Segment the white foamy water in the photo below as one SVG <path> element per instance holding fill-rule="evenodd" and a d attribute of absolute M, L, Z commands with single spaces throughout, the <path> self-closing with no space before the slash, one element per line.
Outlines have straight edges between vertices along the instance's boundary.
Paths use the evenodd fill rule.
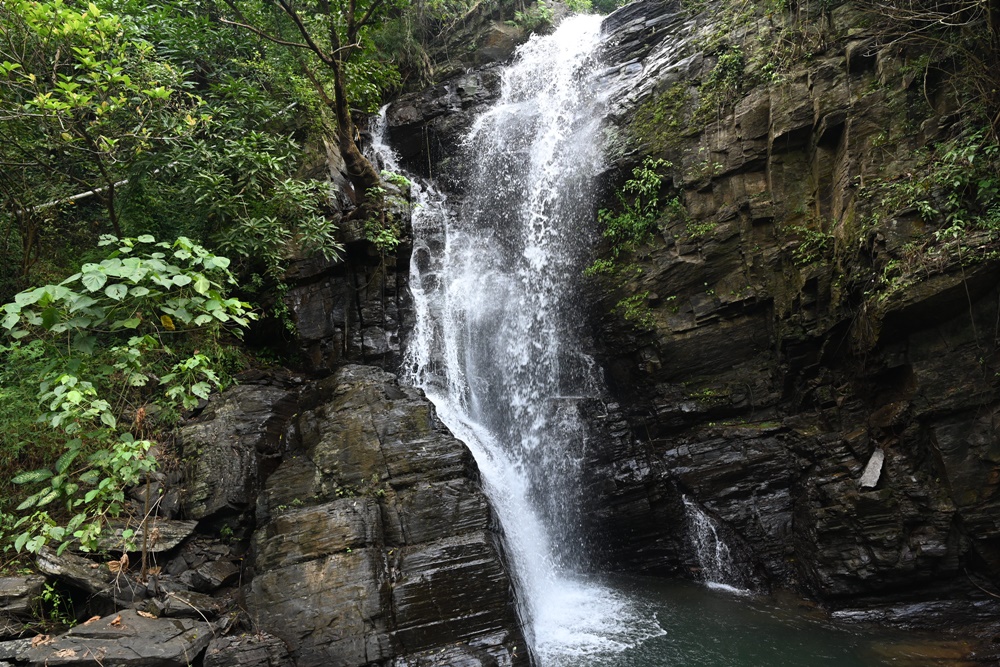
<path fill-rule="evenodd" d="M 437 407 L 440 418 L 472 450 L 482 474 L 484 488 L 502 525 L 528 643 L 541 667 L 590 666 L 664 632 L 653 618 L 641 613 L 627 596 L 579 573 L 588 549 L 580 537 L 581 469 L 589 443 L 580 403 L 598 394 L 598 377 L 587 354 L 576 286 L 594 237 L 593 181 L 601 166 L 599 130 L 607 106 L 597 84 L 600 16 L 580 16 L 566 19 L 552 35 L 531 38 L 503 74 L 501 97 L 474 122 L 464 142 L 466 172 L 465 199 L 456 206 L 428 187 L 418 188 L 410 284 L 418 320 L 408 345 L 406 367 L 413 383 L 422 387 Z"/>

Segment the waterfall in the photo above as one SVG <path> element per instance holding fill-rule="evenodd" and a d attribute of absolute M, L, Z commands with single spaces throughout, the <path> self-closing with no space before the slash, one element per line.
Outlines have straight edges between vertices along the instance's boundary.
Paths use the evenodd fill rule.
<path fill-rule="evenodd" d="M 706 585 L 739 594 L 746 594 L 750 592 L 746 587 L 744 574 L 725 541 L 719 533 L 716 523 L 699 505 L 685 496 L 682 497 L 689 526 L 690 540 L 701 569 L 702 579 Z"/>
<path fill-rule="evenodd" d="M 464 201 L 454 205 L 429 187 L 418 188 L 416 196 L 424 198 L 413 220 L 414 246 L 410 282 L 417 318 L 406 356 L 410 381 L 424 389 L 446 425 L 472 450 L 482 474 L 484 488 L 501 522 L 527 637 L 537 661 L 543 667 L 595 664 L 601 655 L 612 654 L 661 631 L 653 620 L 640 618 L 623 595 L 579 574 L 587 550 L 578 533 L 582 501 L 579 481 L 588 438 L 580 410 L 581 399 L 598 395 L 598 374 L 587 354 L 582 310 L 576 287 L 593 240 L 593 180 L 601 165 L 600 128 L 607 100 L 600 94 L 596 54 L 600 39 L 600 16 L 579 16 L 567 18 L 551 36 L 533 36 L 503 73 L 500 98 L 474 122 L 465 139 Z"/>

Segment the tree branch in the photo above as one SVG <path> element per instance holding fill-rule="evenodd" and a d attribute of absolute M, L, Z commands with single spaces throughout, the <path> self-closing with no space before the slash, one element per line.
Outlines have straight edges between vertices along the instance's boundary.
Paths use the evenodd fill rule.
<path fill-rule="evenodd" d="M 301 18 L 287 0 L 278 0 L 279 4 L 296 26 L 311 50 L 326 64 L 331 65 L 334 61 L 333 57 L 325 53 L 317 43 L 313 39 Z M 334 43 L 334 47 L 339 47 L 339 43 Z"/>
<path fill-rule="evenodd" d="M 360 20 L 354 27 L 355 34 L 368 24 L 376 10 L 383 4 L 383 0 L 374 0 Z"/>
<path fill-rule="evenodd" d="M 221 23 L 246 29 L 271 42 L 281 45 L 312 50 L 307 44 L 287 41 L 277 38 L 249 24 L 233 21 L 219 17 Z"/>

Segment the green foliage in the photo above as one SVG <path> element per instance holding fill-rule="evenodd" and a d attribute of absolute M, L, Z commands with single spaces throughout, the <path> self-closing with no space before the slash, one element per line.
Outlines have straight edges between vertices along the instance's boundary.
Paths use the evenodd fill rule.
<path fill-rule="evenodd" d="M 47 340 L 65 340 L 70 353 L 91 354 L 95 348 L 97 333 L 115 334 L 128 333 L 134 338 L 144 334 L 159 338 L 177 330 L 177 324 L 186 329 L 217 333 L 221 326 L 230 322 L 244 327 L 253 316 L 247 303 L 224 297 L 226 287 L 237 282 L 228 268 L 230 260 L 213 254 L 183 237 L 172 243 L 156 242 L 152 236 L 121 239 L 106 235 L 100 242 L 101 246 L 118 245 L 101 263 L 87 263 L 76 273 L 57 285 L 48 285 L 23 292 L 2 308 L 3 318 L 0 324 L 16 340 L 28 335 Z"/>
<path fill-rule="evenodd" d="M 595 12 L 602 14 L 608 14 L 612 12 L 616 9 L 623 6 L 628 3 L 628 0 L 592 0 L 592 7 Z"/>
<path fill-rule="evenodd" d="M 585 14 L 593 11 L 592 0 L 566 0 L 566 6 L 572 13 L 581 14 Z"/>
<path fill-rule="evenodd" d="M 129 23 L 90 2 L 84 9 L 62 0 L 43 2 L 13 0 L 0 7 L 0 24 L 5 46 L 0 53 L 0 95 L 4 100 L 5 112 L 0 130 L 4 138 L 3 161 L 16 161 L 41 183 L 31 186 L 32 202 L 16 192 L 7 191 L 8 209 L 42 204 L 44 199 L 100 186 L 99 198 L 105 206 L 108 221 L 117 232 L 119 228 L 113 192 L 139 156 L 156 145 L 184 135 L 197 121 L 192 117 L 201 101 L 187 91 L 186 73 L 156 58 L 151 44 L 141 38 Z"/>
<path fill-rule="evenodd" d="M 45 582 L 41 591 L 35 601 L 37 606 L 36 614 L 50 624 L 58 628 L 65 628 L 74 626 L 77 622 L 75 606 L 71 595 L 62 589 L 56 584 Z"/>
<path fill-rule="evenodd" d="M 38 421 L 39 403 L 37 396 L 39 389 L 39 380 L 50 365 L 48 345 L 39 339 L 28 342 L 17 342 L 0 348 L 0 423 L 4 424 L 0 435 L 0 498 L 13 499 L 18 496 L 18 489 L 9 482 L 20 468 L 34 468 L 49 464 L 60 455 L 65 438 L 61 433 Z M 9 531 L 10 525 L 5 526 L 0 513 L 0 535 Z"/>
<path fill-rule="evenodd" d="M 1000 164 L 1000 145 L 986 138 L 986 132 L 981 130 L 935 146 L 933 151 L 923 156 L 920 173 L 914 177 L 888 184 L 886 204 L 900 208 L 911 207 L 916 209 L 923 220 L 938 227 L 937 236 L 956 238 L 965 231 L 974 229 L 1000 231 L 1000 176 L 997 171 Z"/>
<path fill-rule="evenodd" d="M 509 22 L 513 25 L 520 27 L 528 32 L 542 32 L 548 30 L 552 27 L 553 11 L 551 7 L 543 0 L 538 0 L 526 9 L 515 12 L 513 21 Z"/>
<path fill-rule="evenodd" d="M 618 301 L 613 310 L 617 314 L 621 316 L 639 329 L 651 330 L 655 328 L 655 320 L 648 305 L 649 292 L 646 291 L 642 293 L 631 295 Z"/>
<path fill-rule="evenodd" d="M 661 153 L 674 146 L 687 129 L 691 114 L 689 109 L 692 99 L 688 84 L 679 81 L 662 93 L 655 93 L 639 106 L 628 129 L 630 141 L 644 152 Z"/>
<path fill-rule="evenodd" d="M 412 184 L 405 176 L 389 171 L 385 170 L 380 173 L 382 180 L 394 185 L 404 191 L 408 191 Z"/>
<path fill-rule="evenodd" d="M 917 153 L 916 160 L 903 175 L 871 180 L 859 190 L 859 200 L 870 212 L 857 227 L 862 242 L 870 242 L 884 227 L 901 228 L 910 237 L 904 244 L 886 247 L 874 257 L 874 265 L 847 277 L 846 284 L 855 287 L 866 301 L 852 331 L 853 343 L 864 351 L 876 343 L 885 305 L 904 288 L 937 273 L 956 270 L 1000 257 L 996 249 L 1000 233 L 1000 148 L 987 127 L 980 125 Z"/>
<path fill-rule="evenodd" d="M 678 197 L 673 197 L 661 206 L 662 177 L 659 171 L 671 168 L 671 164 L 665 160 L 647 157 L 641 164 L 633 169 L 631 178 L 627 180 L 616 194 L 620 210 L 601 209 L 598 214 L 603 236 L 609 241 L 609 256 L 597 259 L 584 271 L 584 275 L 610 280 L 614 289 L 627 289 L 633 278 L 642 272 L 635 264 L 621 261 L 625 255 L 651 241 L 661 222 L 686 218 L 686 212 Z M 656 324 L 648 304 L 649 291 L 620 298 L 611 310 L 640 329 L 652 329 Z"/>
<path fill-rule="evenodd" d="M 381 105 L 386 91 L 397 89 L 401 84 L 401 76 L 394 64 L 381 58 L 370 40 L 366 40 L 366 56 L 348 62 L 345 67 L 346 71 L 347 93 L 352 102 L 353 107 L 365 113 L 376 113 Z"/>
<path fill-rule="evenodd" d="M 369 189 L 366 194 L 366 200 L 372 204 L 369 214 L 364 221 L 363 230 L 366 239 L 373 244 L 382 256 L 396 251 L 402 240 L 402 227 L 399 212 L 408 208 L 407 198 L 412 184 L 408 179 L 401 175 L 388 171 L 381 171 L 381 182 L 387 187 L 377 186 Z"/>
<path fill-rule="evenodd" d="M 799 225 L 790 225 L 786 227 L 787 231 L 797 237 L 798 243 L 792 250 L 792 259 L 797 266 L 804 266 L 827 259 L 833 253 L 834 239 L 831 233 L 822 230 L 822 221 L 816 221 L 821 229 Z"/>
<path fill-rule="evenodd" d="M 409 85 L 410 89 L 430 85 L 449 73 L 438 71 L 441 64 L 453 64 L 453 59 L 457 53 L 475 49 L 475 44 L 471 42 L 468 27 L 484 17 L 502 13 L 506 16 L 515 3 L 511 0 L 411 0 L 387 14 L 371 33 L 373 48 L 369 53 L 381 61 L 392 63 L 399 72 L 401 81 Z"/>
<path fill-rule="evenodd" d="M 383 226 L 375 220 L 369 220 L 365 226 L 365 233 L 366 239 L 375 245 L 375 246 L 382 255 L 395 251 L 401 242 L 398 229 L 394 226 Z"/>
<path fill-rule="evenodd" d="M 8 362 L 20 363 L 21 380 L 3 374 L 0 391 L 23 404 L 29 377 L 36 385 L 36 420 L 50 429 L 45 440 L 49 459 L 40 467 L 14 476 L 11 482 L 31 489 L 4 523 L 6 548 L 35 552 L 51 541 L 61 550 L 76 542 L 84 550 L 94 550 L 105 522 L 123 513 L 126 489 L 135 484 L 156 465 L 148 453 L 153 441 L 135 434 L 155 427 L 148 420 L 150 413 L 175 414 L 177 409 L 191 409 L 223 383 L 205 349 L 217 348 L 222 331 L 232 328 L 235 334 L 255 317 L 245 302 L 226 296 L 226 289 L 235 283 L 228 261 L 181 237 L 173 243 L 157 243 L 152 236 L 121 239 L 107 236 L 100 243 L 113 249 L 101 263 L 84 263 L 81 270 L 60 283 L 23 291 L 1 309 L 2 327 L 14 341 L 0 350 Z M 18 436 L 23 432 L 23 416 L 18 422 Z"/>
<path fill-rule="evenodd" d="M 744 73 L 746 61 L 743 51 L 738 47 L 724 46 L 718 56 L 716 64 L 699 88 L 699 103 L 693 122 L 698 123 L 706 122 L 712 118 L 728 105 L 732 103 L 743 88 L 744 83 Z"/>
<path fill-rule="evenodd" d="M 0 5 L 0 64 L 0 88 L 5 114 L 0 120 L 0 163 L 18 165 L 0 176 L 0 261 L 0 299 L 5 300 L 31 282 L 30 272 L 60 274 L 60 265 L 75 262 L 74 247 L 91 244 L 109 224 L 118 236 L 152 234 L 160 238 L 195 237 L 239 260 L 239 270 L 278 273 L 290 254 L 316 252 L 334 256 L 339 250 L 330 213 L 331 193 L 325 185 L 295 177 L 301 169 L 303 140 L 322 145 L 321 135 L 329 135 L 329 113 L 316 89 L 284 49 L 267 50 L 214 19 L 206 6 L 151 5 L 135 0 L 104 1 L 91 4 L 21 1 Z"/>
<path fill-rule="evenodd" d="M 987 129 L 994 142 L 1000 139 L 1000 70 L 995 66 L 1000 60 L 1000 11 L 995 0 L 958 0 L 952 3 L 942 3 L 935 0 L 915 0 L 904 3 L 888 3 L 863 0 L 856 5 L 865 15 L 868 32 L 881 42 L 906 46 L 909 53 L 930 54 L 919 77 L 934 69 L 948 72 L 949 97 L 954 106 L 950 110 L 965 121 Z"/>
<path fill-rule="evenodd" d="M 633 249 L 640 244 L 648 242 L 656 228 L 656 222 L 659 212 L 659 196 L 662 183 L 662 178 L 656 170 L 670 168 L 670 164 L 664 160 L 647 157 L 642 164 L 633 169 L 632 177 L 626 181 L 620 192 L 616 193 L 621 210 L 617 212 L 602 208 L 598 213 L 598 220 L 602 227 L 602 235 L 610 241 L 612 258 L 617 258 L 622 252 Z"/>
<path fill-rule="evenodd" d="M 370 188 L 367 194 L 369 200 L 379 202 L 374 208 L 374 213 L 365 220 L 363 229 L 366 240 L 374 244 L 376 248 L 383 257 L 388 253 L 394 252 L 401 242 L 401 231 L 399 225 L 392 217 L 387 210 L 386 199 L 386 189 L 381 187 Z M 382 172 L 403 180 L 407 182 L 405 178 L 388 172 Z"/>
<path fill-rule="evenodd" d="M 694 220 L 689 220 L 685 226 L 685 231 L 690 240 L 696 240 L 710 237 L 717 227 L 717 223 L 711 220 L 696 221 Z"/>

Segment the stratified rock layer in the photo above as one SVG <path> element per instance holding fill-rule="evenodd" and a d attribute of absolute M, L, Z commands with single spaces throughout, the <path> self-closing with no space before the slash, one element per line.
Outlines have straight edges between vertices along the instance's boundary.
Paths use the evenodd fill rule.
<path fill-rule="evenodd" d="M 698 17 L 683 14 L 677 3 L 641 0 L 607 18 L 603 84 L 611 87 L 606 206 L 617 206 L 614 194 L 644 157 L 664 158 L 661 203 L 676 195 L 681 212 L 663 212 L 653 241 L 618 260 L 636 269 L 593 289 L 595 355 L 604 370 L 610 395 L 594 398 L 589 409 L 601 446 L 590 449 L 588 518 L 595 558 L 612 567 L 638 571 L 687 574 L 698 571 L 682 496 L 703 507 L 759 586 L 786 585 L 844 607 L 971 597 L 967 618 L 977 620 L 989 599 L 977 586 L 1000 586 L 1000 456 L 995 425 L 999 411 L 997 331 L 1000 273 L 987 236 L 972 232 L 933 255 L 918 250 L 936 237 L 913 208 L 872 217 L 877 200 L 860 196 L 864 184 L 909 179 L 919 149 L 948 137 L 956 106 L 948 76 L 924 80 L 907 63 L 922 56 L 881 47 L 854 6 L 836 3 L 823 15 L 735 16 L 725 3 Z M 388 112 L 391 134 L 412 166 L 427 164 L 455 202 L 463 197 L 462 165 L 446 156 L 495 87 L 489 71 L 471 74 L 396 102 Z M 795 43 L 808 57 L 761 57 L 758 51 L 780 43 Z M 649 327 L 624 319 L 614 304 L 632 295 Z M 728 90 L 719 89 L 722 54 L 744 70 Z"/>
<path fill-rule="evenodd" d="M 861 195 L 859 184 L 909 178 L 918 148 L 947 137 L 952 101 L 944 81 L 925 88 L 905 71 L 906 54 L 878 46 L 850 4 L 787 27 L 786 37 L 806 39 L 819 26 L 825 31 L 808 60 L 766 63 L 751 50 L 783 28 L 764 19 L 725 26 L 725 16 L 677 21 L 676 6 L 646 1 L 613 18 L 607 49 L 621 62 L 606 76 L 627 91 L 612 104 L 612 122 L 635 151 L 610 166 L 609 177 L 621 183 L 645 154 L 667 159 L 665 186 L 684 212 L 659 219 L 660 234 L 630 257 L 638 269 L 609 292 L 593 292 L 605 314 L 595 325 L 600 358 L 611 392 L 594 423 L 610 442 L 590 461 L 593 538 L 606 547 L 605 559 L 619 567 L 666 572 L 695 570 L 681 495 L 697 501 L 719 524 L 730 544 L 769 582 L 795 586 L 838 605 L 986 596 L 975 586 L 1000 584 L 1000 458 L 995 424 L 1000 405 L 996 332 L 1000 273 L 983 236 L 970 232 L 958 250 L 942 242 L 937 254 L 921 255 L 921 246 L 938 242 L 914 209 L 871 215 L 882 202 Z M 741 48 L 742 89 L 719 94 L 710 113 L 698 112 L 727 48 Z M 611 312 L 616 299 L 638 294 L 648 319 L 641 326 Z M 782 66 L 781 76 L 762 76 L 754 68 Z M 707 48 L 708 36 L 731 47 Z"/>
<path fill-rule="evenodd" d="M 246 592 L 250 614 L 261 628 L 284 640 L 297 666 L 389 664 L 392 659 L 445 649 L 485 656 L 478 664 L 527 665 L 527 655 L 515 613 L 510 583 L 502 564 L 489 508 L 478 486 L 476 467 L 469 451 L 437 422 L 433 408 L 417 389 L 399 387 L 391 375 L 372 367 L 348 366 L 306 391 L 294 427 L 299 439 L 267 481 L 257 506 L 260 526 L 254 535 L 250 561 L 254 576 Z"/>

